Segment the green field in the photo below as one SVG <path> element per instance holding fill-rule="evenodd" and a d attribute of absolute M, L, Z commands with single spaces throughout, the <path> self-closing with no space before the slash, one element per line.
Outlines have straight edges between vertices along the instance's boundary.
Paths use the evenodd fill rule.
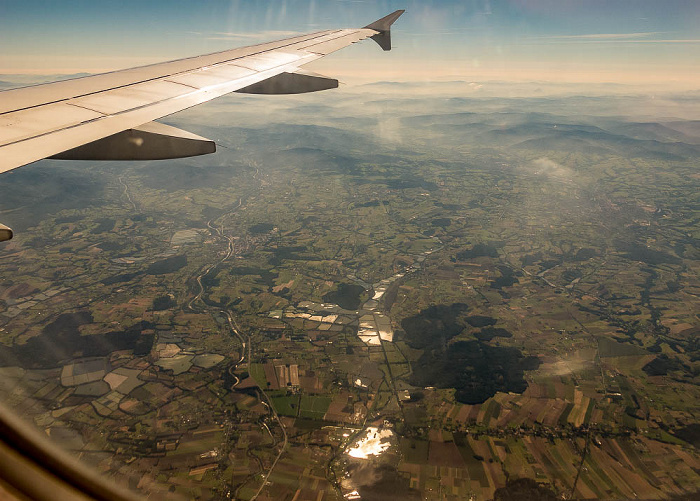
<path fill-rule="evenodd" d="M 276 411 L 281 415 L 293 417 L 298 417 L 300 408 L 299 403 L 299 395 L 292 395 L 288 396 L 272 396 L 270 399 Z"/>
<path fill-rule="evenodd" d="M 264 370 L 263 364 L 254 363 L 250 365 L 250 374 L 261 388 L 267 388 L 267 382 Z"/>
<path fill-rule="evenodd" d="M 328 409 L 329 406 L 332 401 L 332 397 L 302 395 L 300 401 L 300 406 L 299 417 L 303 418 L 319 420 L 323 418 Z"/>

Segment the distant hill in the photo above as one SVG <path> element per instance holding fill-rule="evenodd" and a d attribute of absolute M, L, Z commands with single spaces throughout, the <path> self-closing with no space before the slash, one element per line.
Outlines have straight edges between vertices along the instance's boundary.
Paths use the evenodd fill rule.
<path fill-rule="evenodd" d="M 553 150 L 656 159 L 663 160 L 681 160 L 700 156 L 700 122 L 673 122 L 664 124 L 653 122 L 628 122 L 618 119 L 589 116 L 582 121 L 549 113 L 535 112 L 502 111 L 487 113 L 463 112 L 419 115 L 401 118 L 402 125 L 410 129 L 420 129 L 423 135 L 430 133 L 448 137 L 457 136 L 466 144 L 497 147 L 509 146 L 521 149 L 549 151 Z"/>
<path fill-rule="evenodd" d="M 650 158 L 669 161 L 694 157 L 700 154 L 700 149 L 683 143 L 666 143 L 648 140 L 644 141 L 632 139 L 622 136 L 610 134 L 593 134 L 582 131 L 575 132 L 570 131 L 552 133 L 547 136 L 536 139 L 524 141 L 513 146 L 523 149 L 575 151 L 604 154 L 615 154 L 632 158 Z"/>
<path fill-rule="evenodd" d="M 691 144 L 700 144 L 700 125 L 698 128 L 698 135 L 694 136 L 660 123 L 652 122 L 615 122 L 605 127 L 613 133 L 624 135 L 633 139 L 644 140 L 653 140 L 663 142 L 681 142 Z M 685 122 L 680 123 L 685 124 Z"/>
<path fill-rule="evenodd" d="M 670 122 L 664 123 L 665 126 L 672 129 L 680 132 L 686 135 L 694 138 L 698 141 L 700 141 L 700 120 L 695 120 L 691 121 L 680 121 Z"/>
<path fill-rule="evenodd" d="M 49 214 L 56 213 L 64 209 L 80 209 L 103 203 L 108 180 L 84 164 L 79 164 L 64 162 L 45 162 L 6 173 L 2 177 L 2 207 L 11 209 L 3 215 L 3 223 L 11 225 L 17 232 L 37 224 Z"/>

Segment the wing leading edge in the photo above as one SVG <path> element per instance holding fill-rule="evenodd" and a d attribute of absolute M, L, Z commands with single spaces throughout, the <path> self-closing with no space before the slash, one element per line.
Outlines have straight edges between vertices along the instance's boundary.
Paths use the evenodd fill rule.
<path fill-rule="evenodd" d="M 338 87 L 337 80 L 302 72 L 301 67 L 324 56 L 367 38 L 372 38 L 385 50 L 391 50 L 390 28 L 405 11 L 399 10 L 360 29 L 329 30 L 212 54 L 75 79 L 0 92 L 0 174 L 44 158 L 106 160 L 127 160 L 175 158 L 212 153 L 216 148 L 212 141 L 152 121 L 232 92 L 264 94 L 283 94 L 311 92 Z M 0 241 L 12 239 L 12 231 L 0 225 Z"/>

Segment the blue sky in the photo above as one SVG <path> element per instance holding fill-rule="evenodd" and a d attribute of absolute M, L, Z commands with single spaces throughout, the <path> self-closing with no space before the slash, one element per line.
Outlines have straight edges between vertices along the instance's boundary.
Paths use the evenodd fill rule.
<path fill-rule="evenodd" d="M 211 0 L 195 2 L 178 0 L 122 1 L 81 0 L 51 1 L 28 0 L 20 1 L 0 0 L 0 73 L 63 73 L 104 71 L 225 49 L 327 28 L 361 26 L 396 9 L 405 7 L 407 14 L 397 23 L 394 37 L 396 49 L 389 59 L 383 59 L 368 42 L 324 59 L 323 69 L 334 70 L 345 77 L 360 76 L 368 64 L 394 78 L 423 79 L 473 76 L 477 79 L 564 79 L 585 81 L 637 79 L 698 81 L 700 61 L 700 2 L 695 0 L 499 0 L 434 1 L 292 0 Z"/>

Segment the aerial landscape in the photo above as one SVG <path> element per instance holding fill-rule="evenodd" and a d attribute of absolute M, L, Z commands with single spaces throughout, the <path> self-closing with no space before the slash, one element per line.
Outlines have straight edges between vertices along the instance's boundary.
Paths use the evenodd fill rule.
<path fill-rule="evenodd" d="M 0 245 L 0 400 L 63 448 L 114 481 L 154 499 L 232 499 L 249 501 L 622 499 L 687 501 L 700 498 L 700 95 L 697 85 L 667 85 L 660 80 L 636 81 L 632 42 L 678 43 L 683 35 L 659 30 L 527 37 L 537 47 L 583 43 L 581 55 L 608 42 L 629 51 L 628 82 L 596 77 L 497 79 L 469 57 L 468 69 L 426 64 L 423 75 L 354 73 L 353 59 L 339 60 L 350 83 L 332 91 L 295 96 L 227 96 L 161 120 L 216 141 L 217 154 L 173 160 L 131 162 L 46 160 L 0 175 L 0 220 L 15 229 L 15 238 Z M 445 31 L 417 33 L 412 48 L 435 45 L 435 33 L 452 38 L 447 21 L 413 3 L 428 27 Z M 0 90 L 60 78 L 54 75 L 11 73 L 0 57 Z M 486 2 L 468 22 L 480 29 L 519 2 Z M 367 43 L 380 65 L 390 66 L 392 56 Z M 226 41 L 250 34 L 216 33 Z"/>
<path fill-rule="evenodd" d="M 4 399 L 75 454 L 135 488 L 205 499 L 492 499 L 496 490 L 519 478 L 531 478 L 557 495 L 580 499 L 661 499 L 698 492 L 698 327 L 698 205 L 700 126 L 688 118 L 698 107 L 694 94 L 668 96 L 650 105 L 647 97 L 606 94 L 604 87 L 589 96 L 523 86 L 521 97 L 499 99 L 465 82 L 445 82 L 437 95 L 419 95 L 411 84 L 383 82 L 344 91 L 268 102 L 260 117 L 260 98 L 238 97 L 178 115 L 173 125 L 196 125 L 224 146 L 217 156 L 153 163 L 47 163 L 10 173 L 1 180 L 11 190 L 1 209 L 19 235 L 0 251 L 4 271 L 0 285 L 1 387 Z M 234 112 L 247 126 L 229 126 L 223 117 Z"/>

